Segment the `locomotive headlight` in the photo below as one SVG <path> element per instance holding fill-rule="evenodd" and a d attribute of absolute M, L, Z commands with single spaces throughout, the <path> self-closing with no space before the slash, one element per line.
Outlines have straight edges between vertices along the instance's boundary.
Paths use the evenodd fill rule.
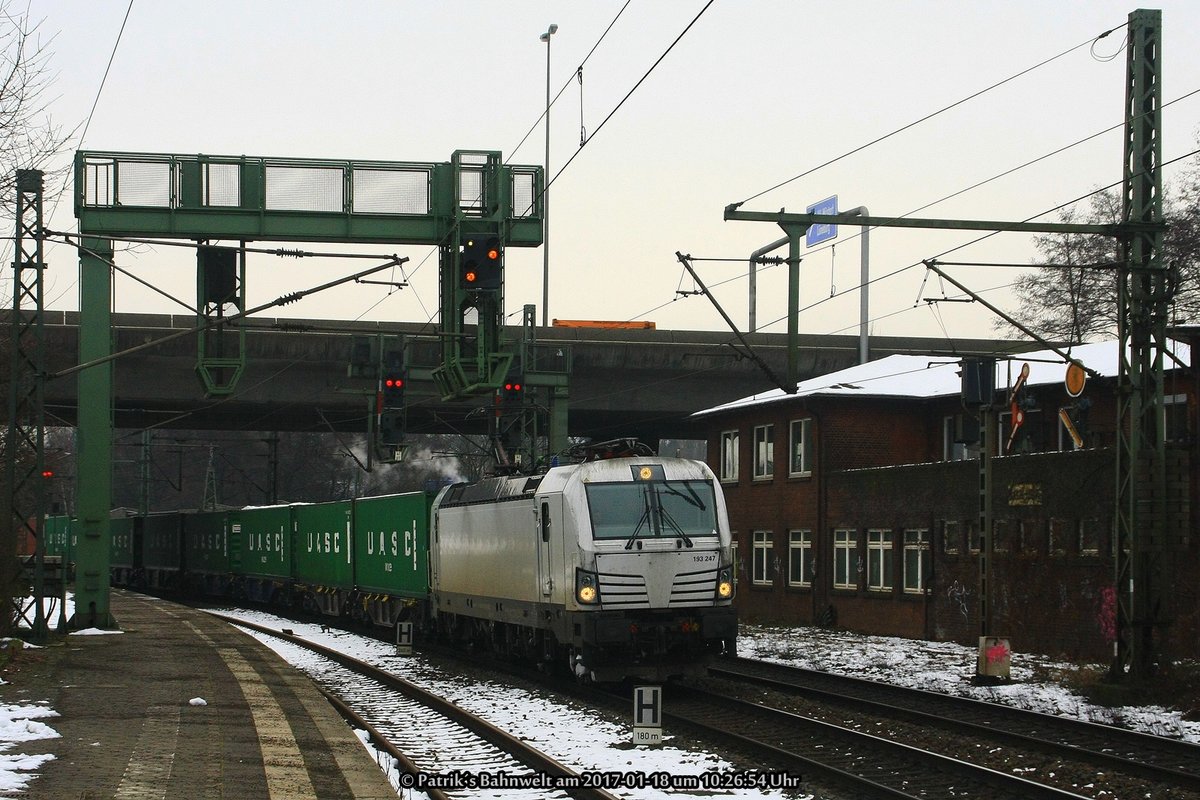
<path fill-rule="evenodd" d="M 723 568 L 718 572 L 717 593 L 717 599 L 730 599 L 733 595 L 733 586 L 730 568 Z"/>
<path fill-rule="evenodd" d="M 576 571 L 576 586 L 575 591 L 577 600 L 580 604 L 587 605 L 593 605 L 599 602 L 598 580 L 596 574 L 577 568 Z"/>

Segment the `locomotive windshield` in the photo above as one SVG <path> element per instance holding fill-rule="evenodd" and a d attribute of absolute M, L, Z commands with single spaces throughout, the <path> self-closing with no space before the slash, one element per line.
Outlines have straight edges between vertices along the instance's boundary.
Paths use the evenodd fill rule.
<path fill-rule="evenodd" d="M 636 538 L 681 537 L 689 547 L 691 537 L 716 535 L 717 528 L 714 492 L 711 482 L 700 480 L 633 482 L 591 483 L 586 486 L 594 539 L 628 539 L 631 545 Z"/>

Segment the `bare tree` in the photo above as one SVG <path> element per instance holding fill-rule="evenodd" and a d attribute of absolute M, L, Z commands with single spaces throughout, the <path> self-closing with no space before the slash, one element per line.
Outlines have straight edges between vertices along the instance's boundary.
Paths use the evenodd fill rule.
<path fill-rule="evenodd" d="M 14 231 L 16 223 L 16 175 L 18 170 L 38 169 L 44 172 L 48 190 L 43 199 L 52 199 L 61 177 L 71 167 L 57 159 L 71 135 L 54 123 L 49 110 L 53 99 L 50 92 L 55 77 L 51 69 L 52 54 L 49 47 L 53 38 L 42 36 L 40 21 L 31 21 L 27 11 L 9 0 L 0 0 L 0 224 L 8 224 L 8 231 Z M 6 518 L 0 528 L 0 603 L 0 633 L 8 636 L 13 626 L 13 598 L 25 592 L 19 573 L 7 566 L 15 563 L 17 529 L 25 524 L 14 517 L 18 509 L 29 507 L 27 492 L 22 488 L 15 491 L 19 500 L 4 511 Z M 0 376 L 5 398 L 10 392 L 14 377 L 7 368 L 12 357 L 10 336 L 0 334 Z M 19 463 L 17 474 L 26 473 L 31 455 L 28 449 L 14 448 L 20 452 L 7 452 L 7 439 L 0 460 Z M 14 249 L 12 239 L 4 235 L 0 263 L 11 264 Z M 1 496 L 14 498 L 14 486 L 5 486 Z M 29 420 L 17 419 L 17 425 L 29 425 Z M 5 418 L 5 429 L 13 421 Z M 0 407 L 9 408 L 9 402 L 3 402 Z"/>
<path fill-rule="evenodd" d="M 1014 292 L 1021 298 L 1014 317 L 1032 330 L 1051 340 L 1081 342 L 1115 337 L 1117 333 L 1117 264 L 1121 256 L 1121 244 L 1112 237 L 1076 234 L 1048 234 L 1034 239 L 1042 267 L 1017 279 Z M 1194 163 L 1178 182 L 1172 195 L 1167 196 L 1164 213 L 1169 227 L 1164 238 L 1163 257 L 1176 288 L 1172 308 L 1172 323 L 1188 324 L 1200 321 L 1200 163 Z M 1114 191 L 1095 194 L 1085 212 L 1073 207 L 1058 215 L 1062 222 L 1113 224 L 1121 220 L 1121 196 Z M 1011 330 L 1004 321 L 996 323 L 997 330 Z"/>
<path fill-rule="evenodd" d="M 50 47 L 54 37 L 42 35 L 43 20 L 32 21 L 27 12 L 8 0 L 0 0 L 0 195 L 3 199 L 2 219 L 12 221 L 14 216 L 15 177 L 17 169 L 38 169 L 46 172 L 46 187 L 52 189 L 70 168 L 70 164 L 59 163 L 58 157 L 73 134 L 54 122 L 49 108 L 55 98 L 51 94 L 55 77 L 51 65 L 53 56 Z"/>

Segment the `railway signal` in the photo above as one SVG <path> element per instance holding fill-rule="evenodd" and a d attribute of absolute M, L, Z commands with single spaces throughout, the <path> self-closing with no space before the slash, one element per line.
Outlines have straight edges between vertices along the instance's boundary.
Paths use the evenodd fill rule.
<path fill-rule="evenodd" d="M 524 386 L 520 377 L 510 377 L 505 382 L 501 389 L 501 405 L 507 408 L 517 408 L 521 406 L 523 402 L 523 396 Z"/>
<path fill-rule="evenodd" d="M 383 371 L 381 378 L 381 409 L 400 409 L 404 407 L 405 374 L 402 351 L 396 350 L 390 350 L 385 353 Z"/>
<path fill-rule="evenodd" d="M 503 251 L 499 238 L 495 236 L 478 235 L 469 237 L 464 240 L 460 263 L 460 275 L 462 287 L 468 290 L 484 290 L 488 291 L 499 290 L 502 284 L 502 259 Z"/>
<path fill-rule="evenodd" d="M 388 409 L 381 412 L 379 416 L 378 437 L 379 443 L 386 447 L 396 447 L 404 444 L 405 433 L 404 414 L 401 410 Z"/>

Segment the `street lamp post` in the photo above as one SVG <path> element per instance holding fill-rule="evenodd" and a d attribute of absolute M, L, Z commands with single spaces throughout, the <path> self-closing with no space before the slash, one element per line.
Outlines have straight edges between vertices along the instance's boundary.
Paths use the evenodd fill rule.
<path fill-rule="evenodd" d="M 558 28 L 557 24 L 551 24 L 546 32 L 540 35 L 539 39 L 547 44 L 546 57 L 546 98 L 545 121 L 545 170 L 544 174 L 546 183 L 542 193 L 543 215 L 543 271 L 542 324 L 544 328 L 548 326 L 549 241 L 548 206 L 548 187 L 550 167 L 550 137 L 551 73 L 551 55 L 550 44 L 552 35 L 557 32 Z"/>

